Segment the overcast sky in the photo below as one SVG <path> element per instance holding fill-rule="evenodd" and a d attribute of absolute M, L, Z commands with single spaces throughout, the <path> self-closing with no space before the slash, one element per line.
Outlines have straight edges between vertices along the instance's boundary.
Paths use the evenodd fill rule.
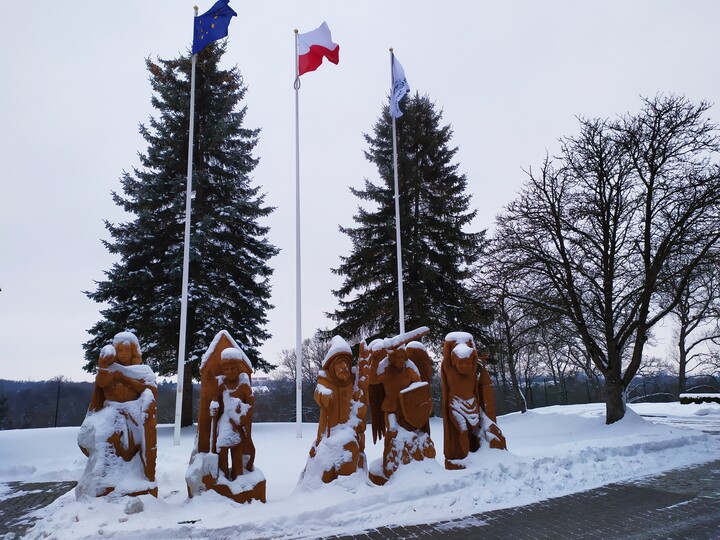
<path fill-rule="evenodd" d="M 403 65 L 412 90 L 431 96 L 452 126 L 460 170 L 466 174 L 478 216 L 473 229 L 491 228 L 495 216 L 514 196 L 524 180 L 523 168 L 539 165 L 547 152 L 556 152 L 558 137 L 577 133 L 576 115 L 605 117 L 640 109 L 640 97 L 671 92 L 719 103 L 720 2 L 715 0 L 635 1 L 428 1 L 230 1 L 239 16 L 232 21 L 224 67 L 238 66 L 248 87 L 246 127 L 262 129 L 256 153 L 261 162 L 252 175 L 276 210 L 268 222 L 271 240 L 282 252 L 269 263 L 275 269 L 269 329 L 273 336 L 260 351 L 272 363 L 280 350 L 295 347 L 295 279 L 294 28 L 306 33 L 326 20 L 340 49 L 340 65 L 326 64 L 303 77 L 300 96 L 303 269 L 303 326 L 305 337 L 330 324 L 324 315 L 336 306 L 331 291 L 341 284 L 331 271 L 351 246 L 337 226 L 351 224 L 358 202 L 348 190 L 378 176 L 365 159 L 363 133 L 370 132 L 387 97 L 390 83 L 389 46 Z M 173 58 L 185 53 L 191 44 L 193 3 L 174 0 L 74 1 L 4 2 L 0 50 L 4 51 L 0 84 L 0 344 L 0 378 L 41 380 L 60 375 L 80 381 L 92 378 L 81 370 L 86 332 L 99 318 L 100 307 L 84 295 L 114 262 L 100 241 L 109 238 L 102 222 L 128 219 L 111 201 L 112 190 L 120 190 L 120 174 L 138 164 L 137 153 L 147 150 L 137 128 L 153 114 L 145 57 Z M 199 0 L 201 14 L 213 4 L 211 0 Z M 713 119 L 720 120 L 720 103 L 710 110 Z"/>

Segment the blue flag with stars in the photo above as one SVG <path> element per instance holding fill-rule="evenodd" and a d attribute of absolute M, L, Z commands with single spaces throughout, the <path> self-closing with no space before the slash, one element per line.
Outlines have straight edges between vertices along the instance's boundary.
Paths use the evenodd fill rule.
<path fill-rule="evenodd" d="M 229 0 L 218 0 L 207 12 L 194 18 L 194 33 L 192 51 L 193 55 L 199 53 L 203 48 L 211 43 L 228 35 L 228 28 L 232 17 L 238 15 L 229 5 Z"/>

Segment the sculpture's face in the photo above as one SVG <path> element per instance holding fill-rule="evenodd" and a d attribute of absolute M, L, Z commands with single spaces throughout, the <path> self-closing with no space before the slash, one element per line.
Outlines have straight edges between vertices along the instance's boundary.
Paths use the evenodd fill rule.
<path fill-rule="evenodd" d="M 227 382 L 233 383 L 237 381 L 239 377 L 239 370 L 236 362 L 227 362 L 222 364 L 222 369 L 223 373 Z"/>
<path fill-rule="evenodd" d="M 343 358 L 335 362 L 333 366 L 334 376 L 341 381 L 346 382 L 350 379 L 351 373 L 351 369 L 350 364 L 347 359 Z"/>
<path fill-rule="evenodd" d="M 400 349 L 390 350 L 388 357 L 390 362 L 392 366 L 399 369 L 403 367 L 407 359 L 407 354 L 404 348 L 398 348 Z"/>
<path fill-rule="evenodd" d="M 130 366 L 132 359 L 132 346 L 127 343 L 119 343 L 115 346 L 116 354 L 116 358 L 119 363 L 124 366 Z"/>
<path fill-rule="evenodd" d="M 466 376 L 473 375 L 473 356 L 460 358 L 453 354 L 452 356 L 454 365 L 458 372 L 462 375 Z"/>

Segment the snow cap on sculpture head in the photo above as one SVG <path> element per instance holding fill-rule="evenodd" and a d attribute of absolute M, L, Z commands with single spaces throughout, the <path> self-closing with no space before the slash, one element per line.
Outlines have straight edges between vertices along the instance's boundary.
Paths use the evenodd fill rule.
<path fill-rule="evenodd" d="M 474 375 L 478 364 L 478 356 L 477 351 L 474 347 L 470 347 L 467 343 L 460 343 L 452 349 L 451 357 L 453 366 L 457 369 L 460 374 L 465 375 Z"/>
<path fill-rule="evenodd" d="M 337 384 L 343 384 L 350 381 L 352 373 L 351 369 L 353 360 L 351 348 L 343 338 L 339 336 L 334 336 L 331 341 L 331 346 L 323 361 L 323 369 L 327 377 L 334 381 Z"/>
<path fill-rule="evenodd" d="M 120 332 L 114 336 L 112 344 L 115 350 L 118 363 L 125 366 L 134 365 L 138 365 L 142 363 L 141 351 L 138 339 L 133 333 L 125 331 L 127 332 Z"/>
<path fill-rule="evenodd" d="M 220 362 L 221 366 L 231 363 L 236 363 L 239 371 L 252 375 L 252 364 L 243 352 L 239 349 L 232 347 L 230 347 L 223 350 L 222 349 Z"/>

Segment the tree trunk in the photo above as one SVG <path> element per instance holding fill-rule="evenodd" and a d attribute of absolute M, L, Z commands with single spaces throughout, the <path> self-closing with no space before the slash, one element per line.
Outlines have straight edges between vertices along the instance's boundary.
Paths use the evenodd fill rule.
<path fill-rule="evenodd" d="M 609 374 L 605 378 L 605 391 L 606 413 L 606 424 L 611 424 L 623 418 L 625 413 L 624 390 L 621 378 Z"/>
<path fill-rule="evenodd" d="M 687 377 L 686 379 L 687 363 L 687 351 L 685 348 L 685 328 L 681 323 L 680 334 L 678 341 L 679 365 L 678 377 L 679 387 L 678 394 L 682 393 L 686 391 Z"/>
<path fill-rule="evenodd" d="M 193 423 L 193 372 L 192 365 L 188 362 L 184 364 L 183 392 L 182 401 L 181 423 L 181 427 L 191 426 Z"/>
<path fill-rule="evenodd" d="M 517 377 L 515 362 L 510 353 L 508 355 L 508 362 L 511 379 L 512 388 L 519 408 L 522 413 L 527 412 L 527 407 L 525 399 Z"/>

